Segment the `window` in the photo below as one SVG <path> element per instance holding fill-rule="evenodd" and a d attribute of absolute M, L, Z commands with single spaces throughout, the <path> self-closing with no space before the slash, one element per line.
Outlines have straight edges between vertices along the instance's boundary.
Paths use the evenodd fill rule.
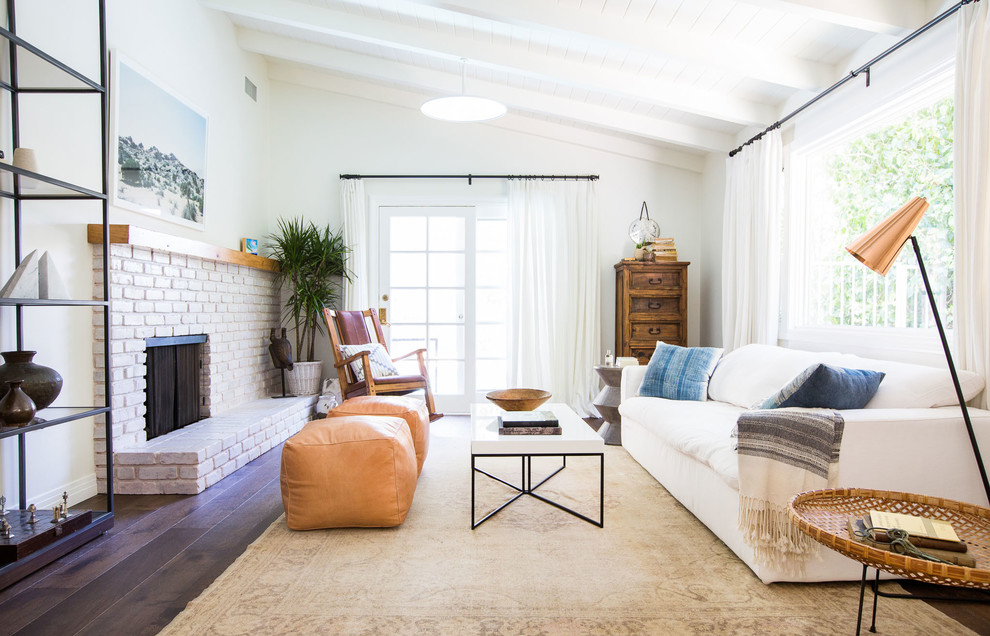
<path fill-rule="evenodd" d="M 827 330 L 833 337 L 840 330 L 912 334 L 934 327 L 915 255 L 908 245 L 886 277 L 876 274 L 851 257 L 844 247 L 914 196 L 925 197 L 931 205 L 915 232 L 946 328 L 953 326 L 952 282 L 954 259 L 953 197 L 953 101 L 950 84 L 943 80 L 894 103 L 883 104 L 876 113 L 840 130 L 819 142 L 794 151 L 792 158 L 794 196 L 790 218 L 788 305 L 783 331 L 793 338 L 796 330 Z"/>

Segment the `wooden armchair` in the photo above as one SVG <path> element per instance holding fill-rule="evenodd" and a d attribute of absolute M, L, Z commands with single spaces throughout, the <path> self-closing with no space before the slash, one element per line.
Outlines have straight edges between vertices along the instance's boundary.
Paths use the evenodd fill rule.
<path fill-rule="evenodd" d="M 396 375 L 380 377 L 373 377 L 368 351 L 361 351 L 351 355 L 344 355 L 341 345 L 354 345 L 378 343 L 388 352 L 381 324 L 376 313 L 371 309 L 360 311 L 337 311 L 324 307 L 323 311 L 330 339 L 334 362 L 344 399 L 365 395 L 403 395 L 421 389 L 425 391 L 426 403 L 431 422 L 442 417 L 436 410 L 425 360 L 426 349 L 419 349 L 391 359 L 394 362 L 413 356 L 417 356 L 420 375 Z M 363 368 L 363 379 L 358 378 L 350 364 L 359 360 Z"/>

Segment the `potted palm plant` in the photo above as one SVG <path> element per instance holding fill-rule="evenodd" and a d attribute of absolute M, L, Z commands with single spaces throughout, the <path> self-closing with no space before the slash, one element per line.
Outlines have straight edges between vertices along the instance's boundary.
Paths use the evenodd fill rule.
<path fill-rule="evenodd" d="M 322 375 L 322 361 L 314 361 L 316 333 L 323 333 L 323 306 L 335 306 L 340 296 L 343 279 L 350 277 L 345 263 L 349 248 L 345 245 L 342 232 L 335 233 L 327 226 L 321 228 L 311 221 L 297 219 L 278 219 L 278 230 L 268 236 L 270 257 L 276 262 L 278 269 L 274 282 L 287 295 L 282 314 L 282 323 L 294 329 L 296 361 L 287 376 L 290 391 L 298 396 L 319 393 Z"/>

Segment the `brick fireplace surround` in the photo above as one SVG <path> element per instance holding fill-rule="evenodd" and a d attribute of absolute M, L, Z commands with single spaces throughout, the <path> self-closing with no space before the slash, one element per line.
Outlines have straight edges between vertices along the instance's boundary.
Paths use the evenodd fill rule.
<path fill-rule="evenodd" d="M 269 331 L 279 324 L 280 301 L 272 283 L 274 275 L 270 260 L 185 239 L 180 239 L 129 226 L 111 226 L 110 269 L 111 326 L 110 335 L 115 493 L 124 494 L 196 494 L 296 433 L 311 418 L 316 396 L 271 400 L 279 380 L 268 353 Z M 205 419 L 147 442 L 145 430 L 145 338 L 206 334 L 207 340 L 201 346 L 200 415 Z M 94 312 L 95 403 L 104 402 L 104 348 L 101 309 Z M 102 227 L 89 225 L 89 241 L 94 244 L 94 297 L 102 297 Z M 97 476 L 106 462 L 105 428 L 101 420 L 93 424 Z M 106 479 L 98 479 L 99 492 L 106 492 Z"/>

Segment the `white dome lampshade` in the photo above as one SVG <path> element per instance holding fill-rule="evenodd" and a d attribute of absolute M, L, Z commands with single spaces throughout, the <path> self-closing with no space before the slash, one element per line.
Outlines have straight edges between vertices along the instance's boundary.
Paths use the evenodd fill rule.
<path fill-rule="evenodd" d="M 490 120 L 503 116 L 507 111 L 506 105 L 491 99 L 465 94 L 465 69 L 466 59 L 462 57 L 462 86 L 460 95 L 430 99 L 421 105 L 421 112 L 425 115 L 434 119 L 453 122 L 478 122 Z"/>

